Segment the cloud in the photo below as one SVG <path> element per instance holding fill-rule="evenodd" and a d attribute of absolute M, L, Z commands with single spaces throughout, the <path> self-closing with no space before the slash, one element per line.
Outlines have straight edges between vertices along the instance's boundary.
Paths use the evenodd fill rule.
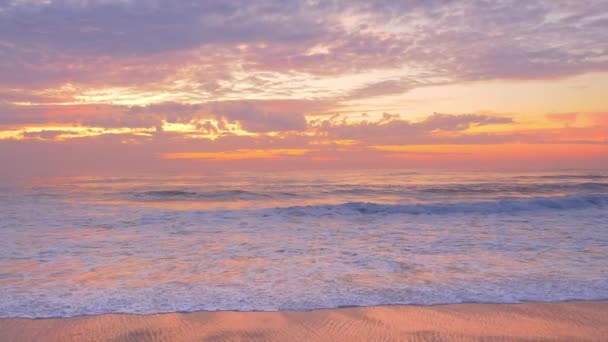
<path fill-rule="evenodd" d="M 417 87 L 427 85 L 440 84 L 438 83 L 431 83 L 425 84 L 418 80 L 411 78 L 400 78 L 396 79 L 384 80 L 376 82 L 371 82 L 350 92 L 345 96 L 345 100 L 352 99 L 350 100 L 355 100 L 363 98 L 368 98 L 380 96 L 404 93 Z"/>
<path fill-rule="evenodd" d="M 274 159 L 292 156 L 301 156 L 306 154 L 310 151 L 306 149 L 265 149 L 261 150 L 247 149 L 236 149 L 238 150 L 223 152 L 186 152 L 168 153 L 163 155 L 164 159 L 172 160 L 185 159 L 198 159 L 223 161 L 236 160 L 259 159 Z"/>
<path fill-rule="evenodd" d="M 579 113 L 552 113 L 544 115 L 546 118 L 551 121 L 561 123 L 568 126 L 576 122 L 579 116 Z"/>
<path fill-rule="evenodd" d="M 0 170 L 2 180 L 29 176 L 109 175 L 174 174 L 199 174 L 203 172 L 222 172 L 228 170 L 303 170 L 327 167 L 345 169 L 360 167 L 424 167 L 475 168 L 516 167 L 607 167 L 607 159 L 603 158 L 608 152 L 608 144 L 563 144 L 552 142 L 548 144 L 516 142 L 510 139 L 497 143 L 473 141 L 474 135 L 470 141 L 457 144 L 448 140 L 428 140 L 424 137 L 411 138 L 404 134 L 401 140 L 390 143 L 391 139 L 378 140 L 383 148 L 374 148 L 374 144 L 336 145 L 310 145 L 315 137 L 294 134 L 282 137 L 260 136 L 222 136 L 215 140 L 187 138 L 179 134 L 168 132 L 152 137 L 139 136 L 131 134 L 109 134 L 92 137 L 67 139 L 60 141 L 45 141 L 34 139 L 18 141 L 0 139 L 0 156 L 7 161 Z M 166 156 L 177 156 L 185 158 L 165 159 Z M 543 132 L 530 132 L 530 135 L 539 135 Z M 256 158 L 246 158 L 253 152 Z"/>
<path fill-rule="evenodd" d="M 307 127 L 307 122 L 302 112 L 276 112 L 268 111 L 250 102 L 235 102 L 231 103 L 227 103 L 211 104 L 210 109 L 211 113 L 226 119 L 239 122 L 242 128 L 247 131 L 256 133 L 272 131 L 304 131 Z"/>
<path fill-rule="evenodd" d="M 529 1 L 524 4 L 514 0 L 488 1 L 347 1 L 317 2 L 289 0 L 231 1 L 70 1 L 56 0 L 41 2 L 6 2 L 0 9 L 0 83 L 8 86 L 25 85 L 29 88 L 70 83 L 92 86 L 114 86 L 151 88 L 157 91 L 178 91 L 208 99 L 229 94 L 237 96 L 242 90 L 238 75 L 271 72 L 291 78 L 296 76 L 325 77 L 390 69 L 395 69 L 392 79 L 370 80 L 368 86 L 353 92 L 354 96 L 375 96 L 400 92 L 439 82 L 455 82 L 496 79 L 541 79 L 562 77 L 597 71 L 608 71 L 608 34 L 605 29 L 605 19 L 599 14 L 608 12 L 606 1 Z M 310 53 L 321 46 L 323 53 Z M 153 84 L 162 85 L 161 89 L 154 89 Z"/>
<path fill-rule="evenodd" d="M 596 125 L 600 128 L 603 128 L 608 129 L 608 112 L 604 112 L 600 113 L 594 113 L 590 115 L 591 119 L 595 125 Z M 608 138 L 608 136 L 607 136 L 607 140 Z M 606 135 L 608 134 L 607 132 Z"/>
<path fill-rule="evenodd" d="M 422 121 L 415 126 L 429 130 L 462 131 L 475 126 L 480 126 L 494 124 L 510 124 L 514 123 L 513 119 L 508 117 L 500 117 L 477 114 L 467 114 L 453 115 L 447 114 L 435 113 Z"/>
<path fill-rule="evenodd" d="M 526 129 L 518 128 L 512 117 L 502 115 L 474 114 L 451 114 L 435 113 L 419 121 L 403 120 L 400 115 L 385 113 L 380 119 L 372 120 L 367 117 L 353 121 L 342 115 L 305 117 L 305 111 L 325 108 L 325 102 L 280 100 L 258 101 L 230 101 L 191 105 L 175 103 L 131 107 L 102 105 L 64 106 L 24 106 L 6 105 L 0 108 L 0 139 L 41 139 L 45 140 L 70 139 L 112 134 L 130 133 L 136 135 L 134 139 L 158 148 L 160 142 L 170 139 L 174 141 L 188 141 L 192 139 L 214 139 L 215 143 L 206 147 L 228 150 L 239 148 L 306 148 L 311 144 L 331 149 L 352 149 L 356 145 L 425 144 L 491 144 L 517 142 L 528 143 L 604 143 L 608 137 L 606 129 L 608 122 L 604 113 L 548 114 L 549 119 L 565 122 L 574 118 L 581 123 L 576 127 L 566 124 L 564 128 Z M 502 125 L 500 130 L 484 131 L 483 126 Z M 289 141 L 297 141 L 297 145 L 289 145 Z"/>
<path fill-rule="evenodd" d="M 379 113 L 376 103 L 390 100 L 375 97 L 399 94 L 430 86 L 467 83 L 473 81 L 555 79 L 592 72 L 608 72 L 608 33 L 606 26 L 607 1 L 597 0 L 516 1 L 512 0 L 419 1 L 359 0 L 310 1 L 288 0 L 227 1 L 111 0 L 26 0 L 14 1 L 0 0 L 0 142 L 3 157 L 34 166 L 25 156 L 38 156 L 42 162 L 55 163 L 46 156 L 56 156 L 58 163 L 74 166 L 90 163 L 90 168 L 111 169 L 110 164 L 123 165 L 135 171 L 141 165 L 168 167 L 157 160 L 175 153 L 237 155 L 253 151 L 310 150 L 306 155 L 290 156 L 290 161 L 332 161 L 354 166 L 361 154 L 371 166 L 387 161 L 378 151 L 368 151 L 371 145 L 469 144 L 606 144 L 608 121 L 605 113 L 553 113 L 542 118 L 549 128 L 521 128 L 512 118 L 498 115 L 436 113 L 415 122 L 391 114 L 375 120 L 373 114 L 354 122 L 340 110 L 364 107 Z M 419 94 L 430 104 L 438 97 Z M 185 159 L 170 160 L 173 165 L 191 162 Z M 74 152 L 73 156 L 61 156 L 66 149 Z M 268 165 L 278 161 L 268 158 Z"/>
<path fill-rule="evenodd" d="M 363 121 L 358 123 L 334 122 L 330 119 L 324 120 L 316 123 L 315 128 L 318 135 L 343 140 L 359 140 L 374 144 L 379 142 L 424 143 L 430 141 L 439 141 L 443 138 L 434 135 L 434 131 L 443 131 L 462 132 L 471 127 L 495 124 L 512 124 L 514 119 L 506 117 L 499 117 L 477 114 L 464 114 L 454 115 L 436 113 L 419 122 L 412 122 L 396 118 L 386 114 L 382 120 L 376 121 Z M 497 135 L 493 139 L 501 139 Z"/>
<path fill-rule="evenodd" d="M 224 44 L 257 41 L 302 41 L 319 34 L 327 27 L 315 20 L 315 14 L 320 14 L 319 5 L 313 6 L 301 1 L 235 1 L 229 2 L 216 0 L 198 1 L 147 1 L 143 0 L 123 1 L 68 1 L 57 0 L 40 3 L 20 2 L 4 7 L 0 14 L 4 20 L 0 21 L 0 39 L 10 41 L 18 36 L 23 43 L 56 48 L 60 50 L 91 54 L 107 54 L 120 55 L 147 54 L 218 43 Z"/>
<path fill-rule="evenodd" d="M 155 128 L 160 130 L 165 123 L 174 124 L 189 124 L 202 133 L 217 134 L 227 130 L 226 124 L 238 125 L 242 130 L 252 133 L 304 131 L 308 128 L 304 111 L 324 109 L 326 104 L 322 101 L 276 100 L 260 101 L 224 101 L 190 105 L 170 102 L 146 106 L 100 105 L 20 105 L 0 103 L 0 132 L 3 126 L 12 128 L 27 126 L 61 125 L 115 129 L 142 129 Z"/>
<path fill-rule="evenodd" d="M 129 113 L 133 115 L 149 115 L 169 122 L 188 123 L 194 120 L 211 119 L 222 122 L 238 123 L 243 130 L 254 133 L 261 133 L 275 131 L 304 131 L 308 127 L 303 110 L 307 108 L 320 108 L 321 104 L 315 104 L 314 102 L 300 101 L 271 100 L 265 101 L 259 101 L 227 101 L 215 102 L 193 105 L 185 105 L 177 103 L 172 103 L 130 108 Z"/>

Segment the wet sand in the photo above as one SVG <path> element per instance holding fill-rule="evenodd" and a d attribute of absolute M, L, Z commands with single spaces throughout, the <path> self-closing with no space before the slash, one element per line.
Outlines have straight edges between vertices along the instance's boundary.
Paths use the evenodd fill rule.
<path fill-rule="evenodd" d="M 490 340 L 571 340 L 608 341 L 608 301 L 590 302 L 499 304 L 465 304 L 426 306 L 387 306 L 333 309 L 302 312 L 214 312 L 176 313 L 149 315 L 130 315 L 116 314 L 55 319 L 0 319 L 0 341 L 226 341 L 239 340 L 306 341 L 363 341 Z"/>

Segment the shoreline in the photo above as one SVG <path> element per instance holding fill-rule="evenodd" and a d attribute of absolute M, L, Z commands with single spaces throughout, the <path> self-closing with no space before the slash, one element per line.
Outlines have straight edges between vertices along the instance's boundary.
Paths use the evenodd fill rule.
<path fill-rule="evenodd" d="M 358 305 L 346 305 L 334 307 L 324 307 L 305 309 L 247 310 L 232 309 L 180 311 L 163 311 L 148 313 L 114 312 L 102 313 L 82 314 L 67 316 L 25 317 L 27 316 L 4 317 L 0 316 L 0 321 L 20 319 L 27 320 L 59 320 L 112 315 L 139 316 L 154 316 L 172 314 L 189 314 L 212 313 L 302 313 L 327 311 L 349 309 L 368 309 L 386 307 L 386 308 L 395 307 L 418 307 L 422 308 L 427 307 L 431 308 L 435 307 L 468 305 L 496 305 L 500 306 L 505 305 L 530 304 L 556 304 L 579 303 L 604 303 L 608 304 L 608 298 L 603 298 L 596 299 L 575 299 L 557 300 L 553 301 L 549 300 L 524 300 L 513 302 L 484 302 L 468 301 L 449 303 L 436 303 L 428 304 L 408 303 L 386 304 Z"/>
<path fill-rule="evenodd" d="M 0 318 L 0 341 L 127 341 L 254 340 L 360 341 L 381 339 L 388 340 L 473 340 L 488 338 L 507 340 L 514 339 L 589 340 L 593 341 L 608 340 L 608 300 L 598 301 L 529 302 L 508 304 L 465 303 L 461 304 L 413 305 L 390 305 L 297 311 L 205 311 L 185 313 L 137 314 L 108 314 L 62 318 Z"/>

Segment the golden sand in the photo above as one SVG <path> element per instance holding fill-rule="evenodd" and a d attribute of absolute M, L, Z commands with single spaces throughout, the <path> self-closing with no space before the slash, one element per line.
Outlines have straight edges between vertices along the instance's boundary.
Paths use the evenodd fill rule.
<path fill-rule="evenodd" d="M 554 340 L 573 341 L 577 340 L 608 341 L 608 301 L 593 302 L 498 304 L 466 304 L 427 306 L 381 306 L 377 307 L 332 309 L 304 312 L 213 312 L 177 313 L 150 315 L 130 315 L 116 314 L 58 319 L 0 319 L 0 341 L 231 341 L 235 340 L 256 341 L 385 341 L 502 340 Z"/>

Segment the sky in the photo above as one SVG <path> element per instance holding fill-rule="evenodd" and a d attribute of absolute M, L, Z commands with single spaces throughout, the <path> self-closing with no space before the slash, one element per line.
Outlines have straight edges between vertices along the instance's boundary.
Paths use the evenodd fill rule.
<path fill-rule="evenodd" d="M 202 1 L 129 0 L 0 0 L 0 176 L 105 175 L 260 170 L 342 169 L 365 168 L 528 169 L 608 168 L 608 2 L 604 0 L 457 1 L 441 0 L 333 0 L 208 0 Z"/>

